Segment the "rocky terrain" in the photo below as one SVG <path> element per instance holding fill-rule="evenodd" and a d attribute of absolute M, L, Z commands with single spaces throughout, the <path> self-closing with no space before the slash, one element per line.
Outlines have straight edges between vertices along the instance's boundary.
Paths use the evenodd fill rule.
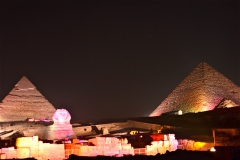
<path fill-rule="evenodd" d="M 199 141 L 212 142 L 213 142 L 212 129 L 213 128 L 240 128 L 240 107 L 233 107 L 231 108 L 221 108 L 203 112 L 195 113 L 188 113 L 181 115 L 165 115 L 153 117 L 147 117 L 133 118 L 133 120 L 143 122 L 163 125 L 163 128 L 162 133 L 175 133 L 177 139 L 185 139 L 183 138 L 190 139 Z"/>

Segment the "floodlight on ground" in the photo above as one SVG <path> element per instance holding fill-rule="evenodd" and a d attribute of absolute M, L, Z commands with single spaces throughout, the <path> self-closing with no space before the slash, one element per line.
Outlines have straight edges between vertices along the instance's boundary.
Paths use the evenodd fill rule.
<path fill-rule="evenodd" d="M 216 150 L 213 146 L 210 150 L 212 152 L 216 152 Z"/>

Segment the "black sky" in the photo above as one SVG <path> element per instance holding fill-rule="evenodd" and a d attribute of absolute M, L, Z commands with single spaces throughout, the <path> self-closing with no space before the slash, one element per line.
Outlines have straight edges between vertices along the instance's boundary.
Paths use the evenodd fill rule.
<path fill-rule="evenodd" d="M 0 7 L 0 66 L 0 101 L 8 94 L 21 77 L 25 75 L 50 102 L 57 108 L 66 108 L 72 116 L 72 121 L 85 122 L 93 119 L 134 117 L 141 116 L 148 116 L 189 73 L 201 62 L 206 62 L 240 87 L 240 83 L 239 14 L 239 1 L 233 1 L 113 1 L 6 1 L 0 0 Z"/>

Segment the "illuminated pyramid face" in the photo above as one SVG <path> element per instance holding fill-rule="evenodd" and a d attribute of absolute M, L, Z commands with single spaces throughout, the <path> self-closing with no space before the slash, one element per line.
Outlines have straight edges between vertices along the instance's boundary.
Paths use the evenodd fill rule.
<path fill-rule="evenodd" d="M 240 88 L 231 81 L 221 74 L 212 68 L 212 67 L 205 63 L 200 63 L 190 74 L 189 76 L 185 78 L 167 98 L 149 115 L 152 116 L 158 116 L 164 113 L 169 112 L 175 110 L 182 110 L 183 113 L 192 112 L 199 112 L 204 111 L 211 110 L 220 103 L 222 99 L 226 98 L 229 99 L 238 105 L 240 105 Z"/>
<path fill-rule="evenodd" d="M 26 77 L 22 77 L 9 94 L 5 97 L 0 105 L 1 112 L 0 113 L 0 122 L 13 121 L 22 121 L 27 119 L 28 118 L 36 118 L 34 119 L 47 118 L 52 119 L 53 114 L 56 110 L 45 98 L 36 88 Z"/>

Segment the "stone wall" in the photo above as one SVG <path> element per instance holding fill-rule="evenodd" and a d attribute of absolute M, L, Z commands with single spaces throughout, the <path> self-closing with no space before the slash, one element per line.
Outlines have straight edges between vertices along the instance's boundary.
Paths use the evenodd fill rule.
<path fill-rule="evenodd" d="M 197 142 L 192 140 L 184 139 L 179 139 L 178 142 L 178 149 L 186 150 L 199 151 L 209 151 L 213 146 L 214 148 L 214 143 L 201 142 Z"/>
<path fill-rule="evenodd" d="M 24 136 L 37 136 L 35 135 L 39 136 L 40 139 L 44 139 L 47 126 L 46 126 L 43 124 L 32 122 L 13 122 L 9 123 L 3 123 L 0 125 L 1 127 L 1 131 L 11 131 L 9 130 L 19 131 L 19 132 L 24 134 Z M 2 138 L 5 136 L 3 135 L 4 136 L 0 138 Z"/>
<path fill-rule="evenodd" d="M 147 123 L 143 122 L 139 122 L 130 120 L 128 120 L 128 125 L 131 127 L 136 128 L 140 128 L 150 130 L 160 130 L 164 127 L 162 125 Z"/>
<path fill-rule="evenodd" d="M 118 122 L 114 123 L 102 124 L 93 125 L 96 126 L 99 131 L 103 130 L 101 129 L 106 129 L 111 132 L 112 131 L 114 131 L 129 127 L 129 123 L 127 122 Z M 92 127 L 93 126 L 76 126 L 74 127 L 73 128 L 73 132 L 74 132 L 76 136 L 81 136 L 93 134 Z"/>
<path fill-rule="evenodd" d="M 150 144 L 152 145 L 147 145 L 146 148 L 146 154 L 148 155 L 152 155 L 154 156 L 159 153 L 161 154 L 165 154 L 168 150 L 170 152 L 175 151 L 177 150 L 178 142 L 175 138 L 175 135 L 173 134 L 165 134 L 164 136 L 164 140 L 160 141 L 154 141 Z"/>
<path fill-rule="evenodd" d="M 73 127 L 73 132 L 74 132 L 76 136 L 81 136 L 88 135 L 92 134 L 92 127 L 90 126 L 80 126 L 76 127 Z"/>
<path fill-rule="evenodd" d="M 97 130 L 101 130 L 103 128 L 107 128 L 108 130 L 108 131 L 112 132 L 110 131 L 114 131 L 129 127 L 129 123 L 127 122 L 112 122 L 114 123 L 102 124 L 94 125 L 99 129 Z"/>

